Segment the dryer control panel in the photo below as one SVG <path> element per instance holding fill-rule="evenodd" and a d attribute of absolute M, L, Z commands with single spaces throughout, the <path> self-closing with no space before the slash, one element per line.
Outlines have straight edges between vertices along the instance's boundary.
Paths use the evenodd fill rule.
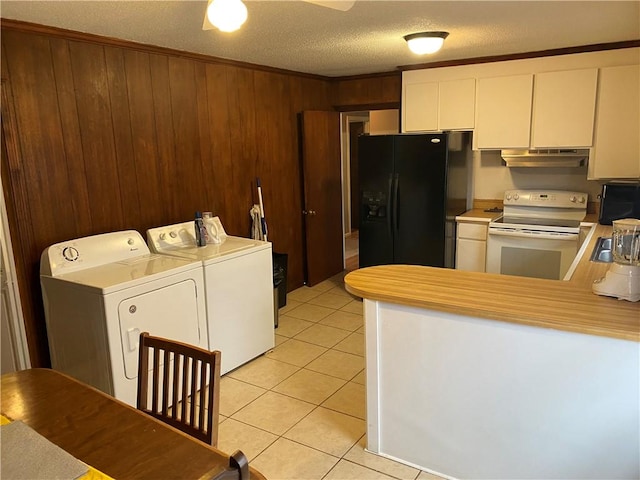
<path fill-rule="evenodd" d="M 55 276 L 141 256 L 150 253 L 149 249 L 140 233 L 134 230 L 129 230 L 96 235 L 62 242 L 52 245 L 43 251 L 41 258 L 40 269 L 41 275 Z"/>

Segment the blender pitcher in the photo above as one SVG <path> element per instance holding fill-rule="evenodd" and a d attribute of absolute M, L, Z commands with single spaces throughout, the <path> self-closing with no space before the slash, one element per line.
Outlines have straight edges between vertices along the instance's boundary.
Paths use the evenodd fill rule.
<path fill-rule="evenodd" d="M 614 262 L 623 265 L 640 266 L 640 220 L 636 219 L 622 219 L 613 221 L 612 252 Z"/>
<path fill-rule="evenodd" d="M 613 221 L 612 250 L 613 262 L 604 277 L 594 282 L 592 288 L 593 292 L 599 295 L 609 296 L 635 302 L 640 300 L 640 219 L 627 218 Z"/>

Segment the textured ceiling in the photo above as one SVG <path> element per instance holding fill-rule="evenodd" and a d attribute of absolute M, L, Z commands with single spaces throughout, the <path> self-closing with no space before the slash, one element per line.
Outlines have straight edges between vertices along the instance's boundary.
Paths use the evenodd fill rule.
<path fill-rule="evenodd" d="M 358 0 L 350 11 L 344 12 L 300 1 L 275 1 L 245 0 L 248 10 L 248 20 L 239 31 L 231 33 L 202 29 L 207 0 L 147 1 L 23 1 L 1 0 L 0 15 L 4 18 L 20 20 L 218 57 L 295 71 L 328 76 L 343 76 L 391 71 L 400 66 L 551 49 L 640 39 L 640 1 L 447 1 L 443 2 L 422 0 L 400 1 Z M 450 32 L 441 51 L 433 55 L 417 56 L 409 52 L 402 37 L 407 34 L 427 30 L 442 30 Z"/>

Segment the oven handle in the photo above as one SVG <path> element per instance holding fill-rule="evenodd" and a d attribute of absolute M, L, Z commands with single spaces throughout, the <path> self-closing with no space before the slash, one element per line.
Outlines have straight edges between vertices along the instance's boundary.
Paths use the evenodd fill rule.
<path fill-rule="evenodd" d="M 578 239 L 579 235 L 580 234 L 574 233 L 561 232 L 552 234 L 550 233 L 533 233 L 530 231 L 522 231 L 507 229 L 494 229 L 490 228 L 488 231 L 489 235 L 503 236 L 524 238 L 537 239 L 562 240 L 563 241 L 574 241 Z"/>

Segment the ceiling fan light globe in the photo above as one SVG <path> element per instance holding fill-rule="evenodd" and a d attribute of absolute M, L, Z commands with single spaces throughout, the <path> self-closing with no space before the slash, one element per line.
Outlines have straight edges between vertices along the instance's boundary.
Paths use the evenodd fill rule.
<path fill-rule="evenodd" d="M 231 32 L 240 28 L 247 18 L 247 8 L 241 0 L 213 0 L 209 5 L 207 9 L 207 17 L 210 23 L 220 30 L 226 32 Z"/>

